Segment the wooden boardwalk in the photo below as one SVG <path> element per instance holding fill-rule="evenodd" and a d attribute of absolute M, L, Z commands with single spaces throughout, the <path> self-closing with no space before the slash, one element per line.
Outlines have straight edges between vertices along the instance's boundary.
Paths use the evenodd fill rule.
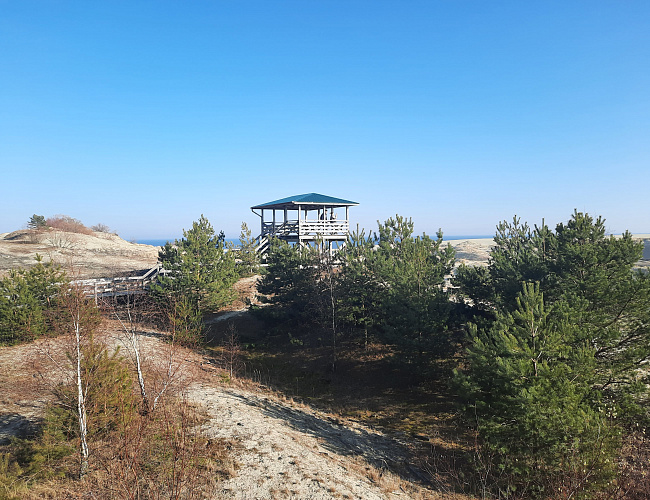
<path fill-rule="evenodd" d="M 164 273 L 162 266 L 158 264 L 142 275 L 112 278 L 99 278 L 79 280 L 73 281 L 73 285 L 77 286 L 82 289 L 85 296 L 92 297 L 97 301 L 99 298 L 132 295 L 148 293 L 149 285 L 154 282 L 159 274 Z"/>

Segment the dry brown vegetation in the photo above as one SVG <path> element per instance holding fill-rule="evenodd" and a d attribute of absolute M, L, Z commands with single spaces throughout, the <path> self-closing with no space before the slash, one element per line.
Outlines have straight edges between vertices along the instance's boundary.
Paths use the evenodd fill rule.
<path fill-rule="evenodd" d="M 87 227 L 79 220 L 66 215 L 56 215 L 46 219 L 46 225 L 52 229 L 70 233 L 76 233 L 89 235 L 93 235 L 93 230 Z"/>
<path fill-rule="evenodd" d="M 74 440 L 67 442 L 67 453 L 46 461 L 48 476 L 34 472 L 34 484 L 29 488 L 22 482 L 0 483 L 9 498 L 76 498 L 92 492 L 95 498 L 129 498 L 135 493 L 145 498 L 176 498 L 206 495 L 210 498 L 387 498 L 439 498 L 410 470 L 408 436 L 386 434 L 345 415 L 318 410 L 279 391 L 245 378 L 231 378 L 227 364 L 215 364 L 213 357 L 179 347 L 175 358 L 177 379 L 154 416 L 125 412 L 130 417 L 118 425 L 118 430 L 96 435 L 91 442 L 90 471 L 82 482 L 75 479 L 78 463 Z M 53 389 L 67 380 L 65 340 L 60 337 L 2 349 L 0 364 L 7 374 L 2 388 L 7 390 L 0 412 L 25 424 L 3 429 L 6 433 L 17 432 L 25 436 L 39 429 L 48 418 L 48 405 L 55 402 Z M 168 335 L 152 327 L 152 322 L 144 320 L 139 326 L 140 344 L 145 376 L 153 391 L 162 385 L 169 357 Z M 120 346 L 123 359 L 133 378 L 132 356 L 121 321 L 106 319 L 97 340 L 111 347 Z M 138 395 L 137 383 L 132 380 L 133 394 Z M 3 472 L 11 477 L 10 462 Z M 24 446 L 24 453 L 32 453 L 35 449 Z M 5 446 L 0 452 L 8 452 L 10 447 Z"/>
<path fill-rule="evenodd" d="M 89 469 L 82 481 L 78 480 L 79 458 L 74 420 L 74 374 L 71 370 L 69 337 L 62 336 L 2 349 L 0 363 L 7 376 L 3 381 L 6 396 L 0 406 L 4 444 L 0 449 L 0 498 L 70 498 L 91 493 L 96 498 L 195 498 L 215 490 L 217 480 L 228 476 L 235 467 L 229 452 L 230 444 L 222 439 L 208 440 L 199 430 L 206 418 L 200 407 L 183 397 L 188 387 L 196 381 L 198 358 L 194 353 L 169 343 L 163 334 L 145 339 L 141 354 L 143 361 L 143 373 L 153 393 L 163 385 L 166 391 L 154 411 L 142 411 L 132 365 L 128 356 L 101 355 L 101 348 L 111 352 L 125 343 L 123 332 L 115 322 L 107 322 L 91 343 L 85 343 L 83 348 L 94 364 L 86 405 L 88 413 Z M 24 439 L 7 444 L 12 435 Z M 172 372 L 173 380 L 165 380 Z"/>

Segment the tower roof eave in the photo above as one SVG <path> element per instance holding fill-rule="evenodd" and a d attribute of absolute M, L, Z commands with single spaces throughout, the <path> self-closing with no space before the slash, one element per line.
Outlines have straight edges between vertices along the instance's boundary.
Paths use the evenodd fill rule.
<path fill-rule="evenodd" d="M 319 208 L 324 206 L 333 208 L 347 206 L 355 206 L 360 203 L 320 194 L 316 193 L 306 193 L 308 194 L 297 195 L 254 206 L 250 209 L 295 209 L 299 206 L 309 210 L 308 206 L 313 206 L 314 209 Z"/>

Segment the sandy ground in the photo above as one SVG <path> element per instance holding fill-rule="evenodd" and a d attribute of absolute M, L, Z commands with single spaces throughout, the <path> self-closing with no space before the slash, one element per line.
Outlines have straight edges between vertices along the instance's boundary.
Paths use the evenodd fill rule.
<path fill-rule="evenodd" d="M 353 421 L 345 421 L 294 402 L 259 386 L 243 385 L 237 382 L 224 383 L 223 371 L 194 351 L 180 350 L 176 362 L 182 375 L 178 383 L 188 400 L 203 410 L 207 418 L 201 429 L 208 437 L 225 438 L 237 445 L 231 450 L 238 465 L 234 476 L 219 483 L 213 498 L 256 499 L 319 499 L 342 498 L 355 499 L 446 498 L 441 494 L 427 489 L 416 481 L 424 475 L 409 463 L 408 443 L 403 435 L 387 435 Z M 47 339 L 31 344 L 0 348 L 0 370 L 4 375 L 0 381 L 0 441 L 6 442 L 10 436 L 29 433 L 39 421 L 50 396 L 50 386 L 67 375 L 56 367 L 64 362 L 65 345 L 62 339 Z M 139 338 L 144 358 L 150 363 L 165 362 L 166 346 L 158 332 L 147 331 Z M 109 322 L 104 338 L 108 344 L 120 345 L 125 358 L 130 356 L 117 322 Z"/>
<path fill-rule="evenodd" d="M 52 261 L 62 266 L 81 278 L 108 277 L 129 274 L 154 267 L 157 262 L 158 248 L 149 245 L 130 243 L 113 234 L 96 232 L 92 235 L 88 235 L 58 231 L 45 231 L 37 233 L 27 230 L 20 230 L 9 233 L 0 233 L 0 276 L 13 268 L 26 268 L 34 265 L 36 253 L 41 255 L 45 261 Z"/>
<path fill-rule="evenodd" d="M 456 252 L 456 265 L 464 264 L 469 265 L 477 265 L 484 266 L 488 264 L 489 254 L 490 250 L 494 243 L 492 239 L 463 239 L 459 240 L 449 240 L 449 242 Z M 644 248 L 641 260 L 636 267 L 645 268 L 650 267 L 650 234 L 633 235 L 633 238 L 644 242 Z"/>
<path fill-rule="evenodd" d="M 448 242 L 454 249 L 456 253 L 456 265 L 464 264 L 469 265 L 477 265 L 484 266 L 488 264 L 488 259 L 490 250 L 493 245 L 493 239 L 462 239 L 460 240 L 449 240 Z"/>
<path fill-rule="evenodd" d="M 128 242 L 113 234 L 95 232 L 92 236 L 58 231 L 48 231 L 37 233 L 27 230 L 20 230 L 9 233 L 0 233 L 0 277 L 10 269 L 20 267 L 29 267 L 34 264 L 36 253 L 40 254 L 47 261 L 51 260 L 69 269 L 81 278 L 109 277 L 133 274 L 152 267 L 157 263 L 158 248 L 153 246 Z M 489 252 L 494 242 L 491 238 L 479 239 L 448 240 L 456 252 L 456 265 L 464 264 L 485 266 L 488 262 Z M 650 234 L 634 235 L 635 239 L 645 240 L 645 246 L 640 267 L 650 267 Z"/>
<path fill-rule="evenodd" d="M 243 389 L 214 387 L 204 383 L 192 386 L 189 392 L 190 400 L 202 401 L 211 419 L 204 427 L 205 435 L 233 440 L 241 445 L 237 459 L 241 468 L 239 474 L 221 484 L 221 492 L 237 499 L 287 498 L 306 499 L 351 498 L 365 499 L 404 498 L 409 477 L 402 479 L 389 471 L 404 471 L 407 453 L 403 445 L 396 439 L 355 423 L 343 422 L 331 417 L 277 398 L 269 394 L 251 392 Z M 380 481 L 384 475 L 388 480 Z"/>

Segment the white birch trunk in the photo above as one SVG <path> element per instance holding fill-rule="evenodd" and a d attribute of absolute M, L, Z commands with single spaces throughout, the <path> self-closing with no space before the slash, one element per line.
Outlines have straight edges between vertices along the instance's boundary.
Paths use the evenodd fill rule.
<path fill-rule="evenodd" d="M 138 333 L 135 326 L 129 308 L 128 313 L 128 327 L 116 311 L 114 314 L 120 323 L 126 335 L 127 339 L 134 354 L 134 360 L 137 374 L 138 382 L 142 398 L 143 410 L 147 414 L 150 410 L 149 402 L 143 373 L 141 365 L 141 359 L 140 354 Z"/>
<path fill-rule="evenodd" d="M 159 392 L 154 398 L 151 410 L 154 411 L 156 408 L 160 398 L 163 396 L 167 389 L 167 388 L 173 377 L 174 353 L 174 342 L 175 340 L 173 335 L 172 340 L 170 347 L 168 360 L 167 367 L 167 372 L 165 380 L 162 388 Z"/>
<path fill-rule="evenodd" d="M 88 470 L 89 464 L 89 451 L 87 441 L 87 416 L 85 404 L 85 395 L 83 387 L 81 364 L 81 330 L 79 311 L 76 311 L 76 317 L 73 319 L 76 338 L 77 384 L 78 394 L 78 414 L 81 446 L 80 453 L 81 457 L 80 474 L 80 478 L 84 477 Z"/>

